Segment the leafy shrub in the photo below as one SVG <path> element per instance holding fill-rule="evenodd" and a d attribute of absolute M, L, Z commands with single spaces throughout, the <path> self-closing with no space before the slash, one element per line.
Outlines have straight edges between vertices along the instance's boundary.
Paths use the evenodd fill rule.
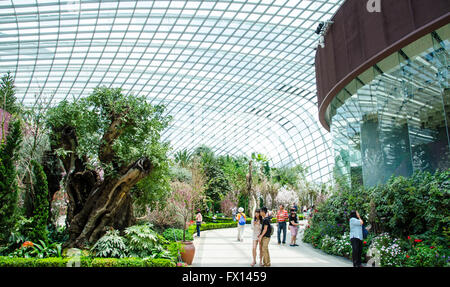
<path fill-rule="evenodd" d="M 67 241 L 69 237 L 67 230 L 65 226 L 61 226 L 59 227 L 52 224 L 49 224 L 47 229 L 48 229 L 49 232 L 48 237 L 50 242 L 52 242 L 63 243 Z"/>
<path fill-rule="evenodd" d="M 17 120 L 9 123 L 8 132 L 5 142 L 0 142 L 0 242 L 6 242 L 10 236 L 10 232 L 15 224 L 17 212 L 18 188 L 16 179 L 17 177 L 16 166 L 15 161 L 22 137 L 21 134 L 20 121 Z"/>
<path fill-rule="evenodd" d="M 32 252 L 33 257 L 42 258 L 51 257 L 55 256 L 56 257 L 61 257 L 62 253 L 60 252 L 62 251 L 61 244 L 57 243 L 48 244 L 45 242 L 39 239 L 39 243 L 34 243 L 33 247 L 34 251 L 35 252 Z"/>
<path fill-rule="evenodd" d="M 409 237 L 406 243 L 409 248 L 407 248 L 406 255 L 405 266 L 418 267 L 441 267 L 450 266 L 450 254 L 449 249 L 443 246 L 439 246 L 429 245 L 425 244 L 423 240 L 415 238 Z"/>
<path fill-rule="evenodd" d="M 374 225 L 379 226 L 381 232 L 387 232 L 399 238 L 405 238 L 411 235 L 417 235 L 427 233 L 425 239 L 430 245 L 433 241 L 438 240 L 437 244 L 446 246 L 448 240 L 443 236 L 444 232 L 444 227 L 448 227 L 450 222 L 450 198 L 449 194 L 450 186 L 450 170 L 442 171 L 438 171 L 434 174 L 423 172 L 415 173 L 411 178 L 397 177 L 392 177 L 387 184 L 372 189 L 370 193 L 373 199 L 377 215 L 373 221 Z"/>
<path fill-rule="evenodd" d="M 146 268 L 147 267 L 174 267 L 176 266 L 175 263 L 167 259 L 159 258 L 155 258 L 157 259 L 146 259 L 144 260 Z"/>
<path fill-rule="evenodd" d="M 374 248 L 376 248 L 380 254 L 381 266 L 392 267 L 398 267 L 403 266 L 404 261 L 406 257 L 406 253 L 402 249 L 400 246 L 399 239 L 394 239 L 387 233 L 383 233 L 373 239 L 372 243 Z"/>
<path fill-rule="evenodd" d="M 31 161 L 34 178 L 34 196 L 33 205 L 34 205 L 32 217 L 32 227 L 27 237 L 32 241 L 36 241 L 40 240 L 44 241 L 48 241 L 48 235 L 47 224 L 49 215 L 48 192 L 48 186 L 46 174 L 45 174 L 41 165 L 37 161 Z"/>
<path fill-rule="evenodd" d="M 106 257 L 119 258 L 126 257 L 128 253 L 127 244 L 126 246 L 124 238 L 120 236 L 119 232 L 115 230 L 111 230 L 106 232 L 106 234 L 97 241 L 91 249 L 94 254 L 99 257 Z"/>
<path fill-rule="evenodd" d="M 164 238 L 162 237 L 152 229 L 150 224 L 145 224 L 141 225 L 136 225 L 129 227 L 125 229 L 125 234 L 126 242 L 128 249 L 130 257 L 145 257 L 149 256 L 154 258 L 157 257 L 168 257 L 168 251 L 164 250 L 162 246 Z"/>
<path fill-rule="evenodd" d="M 91 258 L 81 257 L 81 267 L 176 267 L 175 263 L 167 259 L 153 259 L 149 258 L 145 259 L 135 258 Z M 69 260 L 69 258 L 55 257 L 45 258 L 43 259 L 33 258 L 0 257 L 0 267 L 66 267 Z"/>
<path fill-rule="evenodd" d="M 183 230 L 181 229 L 172 228 L 168 228 L 162 234 L 164 238 L 170 241 L 181 241 L 183 237 Z M 186 232 L 186 236 L 185 237 L 186 241 L 191 241 L 193 240 L 193 236 L 191 232 Z"/>
<path fill-rule="evenodd" d="M 47 258 L 37 259 L 33 265 L 36 267 L 66 267 L 69 260 L 69 258 L 54 257 L 51 257 Z"/>
<path fill-rule="evenodd" d="M 179 261 L 181 260 L 180 255 L 184 250 L 184 246 L 181 242 L 177 242 L 173 241 L 175 242 L 171 242 L 167 247 L 168 250 L 172 260 L 175 261 Z"/>
<path fill-rule="evenodd" d="M 16 220 L 14 227 L 10 230 L 10 234 L 8 240 L 8 241 L 1 249 L 0 255 L 7 255 L 15 250 L 21 246 L 21 244 L 27 241 L 27 236 L 28 232 L 32 227 L 31 222 L 33 221 L 30 219 L 28 219 L 22 216 L 19 216 Z"/>
<path fill-rule="evenodd" d="M 201 225 L 201 231 L 203 231 L 215 229 L 229 228 L 233 228 L 237 227 L 237 222 L 233 222 L 229 223 L 205 223 Z M 191 235 L 195 233 L 196 233 L 196 227 L 195 225 L 191 225 L 188 229 L 188 232 L 187 231 L 186 236 L 188 233 L 191 234 Z"/>
<path fill-rule="evenodd" d="M 62 255 L 62 251 L 61 244 L 55 243 L 49 244 L 39 239 L 39 243 L 34 243 L 30 241 L 25 241 L 20 247 L 9 254 L 10 256 L 17 257 L 22 257 L 26 258 L 33 257 L 40 258 L 53 257 L 57 257 Z"/>
<path fill-rule="evenodd" d="M 445 171 L 438 171 L 433 174 L 426 172 L 418 172 L 409 178 L 399 177 L 392 177 L 386 184 L 367 189 L 361 187 L 353 189 L 344 185 L 339 185 L 340 189 L 333 194 L 325 201 L 318 205 L 317 210 L 309 221 L 309 225 L 304 232 L 303 241 L 332 254 L 346 256 L 350 241 L 344 234 L 349 231 L 349 214 L 351 210 L 357 209 L 365 222 L 371 225 L 371 229 L 363 247 L 363 256 L 367 253 L 371 245 L 376 246 L 381 253 L 381 266 L 415 266 L 432 266 L 445 266 L 449 251 L 448 244 L 450 233 L 448 228 L 450 221 L 450 198 L 449 194 L 450 186 L 450 170 Z M 429 248 L 419 249 L 420 253 L 416 256 L 416 251 L 403 239 L 413 236 L 420 239 Z M 437 255 L 435 251 L 443 248 Z M 437 248 L 432 252 L 427 249 L 431 249 Z M 339 247 L 338 241 L 342 239 Z"/>

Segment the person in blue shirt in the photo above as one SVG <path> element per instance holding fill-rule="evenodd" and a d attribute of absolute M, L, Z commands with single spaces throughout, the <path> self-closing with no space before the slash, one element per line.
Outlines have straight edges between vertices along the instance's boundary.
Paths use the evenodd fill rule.
<path fill-rule="evenodd" d="M 359 214 L 357 211 L 352 211 L 350 214 L 350 218 L 349 222 L 350 228 L 350 238 L 352 249 L 352 256 L 353 266 L 356 267 L 362 267 L 361 263 L 362 249 L 362 242 L 363 238 L 362 227 L 363 223 L 364 223 Z"/>

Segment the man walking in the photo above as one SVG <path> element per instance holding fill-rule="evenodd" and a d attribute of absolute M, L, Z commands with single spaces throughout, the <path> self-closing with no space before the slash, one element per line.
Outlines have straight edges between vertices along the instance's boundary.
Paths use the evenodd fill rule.
<path fill-rule="evenodd" d="M 287 244 L 286 243 L 286 221 L 288 218 L 288 214 L 287 210 L 284 209 L 284 205 L 282 204 L 280 204 L 279 209 L 277 212 L 277 218 L 278 228 L 277 233 L 278 245 L 280 245 L 281 244 L 281 240 L 280 235 L 281 235 L 281 231 L 283 231 L 283 237 L 282 244 Z"/>
<path fill-rule="evenodd" d="M 272 227 L 270 223 L 270 219 L 267 216 L 267 208 L 263 207 L 260 212 L 260 214 L 263 219 L 261 233 L 258 239 L 260 243 L 261 248 L 262 262 L 262 266 L 266 267 L 270 267 L 271 265 L 270 261 L 270 257 L 268 248 L 271 234 L 271 229 Z"/>

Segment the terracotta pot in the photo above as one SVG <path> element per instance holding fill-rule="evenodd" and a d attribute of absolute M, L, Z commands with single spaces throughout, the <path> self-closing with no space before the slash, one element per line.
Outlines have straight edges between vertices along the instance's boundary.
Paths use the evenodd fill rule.
<path fill-rule="evenodd" d="M 195 247 L 192 241 L 183 241 L 184 249 L 183 253 L 182 251 L 181 253 L 181 257 L 182 261 L 189 265 L 192 265 L 195 253 Z"/>

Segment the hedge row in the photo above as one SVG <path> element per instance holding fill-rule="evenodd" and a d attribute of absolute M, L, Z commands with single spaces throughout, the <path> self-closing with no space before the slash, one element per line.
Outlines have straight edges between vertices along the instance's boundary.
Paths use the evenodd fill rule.
<path fill-rule="evenodd" d="M 200 230 L 202 231 L 215 229 L 228 228 L 232 228 L 237 227 L 237 223 L 236 222 L 232 222 L 230 223 L 206 223 L 202 224 Z M 196 225 L 191 225 L 188 230 L 191 234 L 197 233 L 196 232 Z"/>
<path fill-rule="evenodd" d="M 200 230 L 203 231 L 215 229 L 229 228 L 233 228 L 237 227 L 237 222 L 226 222 L 224 223 L 203 223 Z M 189 226 L 188 230 L 191 234 L 195 234 L 196 232 L 196 225 L 194 224 L 190 226 Z M 274 218 L 272 218 L 271 222 L 274 223 L 276 223 L 276 219 Z M 247 220 L 249 225 L 251 222 Z"/>
<path fill-rule="evenodd" d="M 219 217 L 215 219 L 216 222 L 219 223 L 232 223 L 237 224 L 237 221 L 233 221 L 232 218 L 221 218 Z M 205 222 L 212 223 L 213 221 L 213 219 L 211 217 L 205 216 L 203 217 L 204 221 Z M 251 224 L 251 220 L 253 220 L 249 217 L 247 217 L 246 222 L 247 224 Z M 298 215 L 299 220 L 303 220 L 304 218 L 304 216 L 302 215 Z M 276 223 L 276 218 L 272 218 L 272 223 Z"/>
<path fill-rule="evenodd" d="M 81 257 L 80 264 L 81 267 L 175 267 L 175 263 L 167 259 L 152 259 L 130 258 L 97 258 Z M 69 260 L 69 258 L 58 257 L 40 258 L 28 258 L 6 257 L 0 257 L 0 267 L 66 267 Z"/>

